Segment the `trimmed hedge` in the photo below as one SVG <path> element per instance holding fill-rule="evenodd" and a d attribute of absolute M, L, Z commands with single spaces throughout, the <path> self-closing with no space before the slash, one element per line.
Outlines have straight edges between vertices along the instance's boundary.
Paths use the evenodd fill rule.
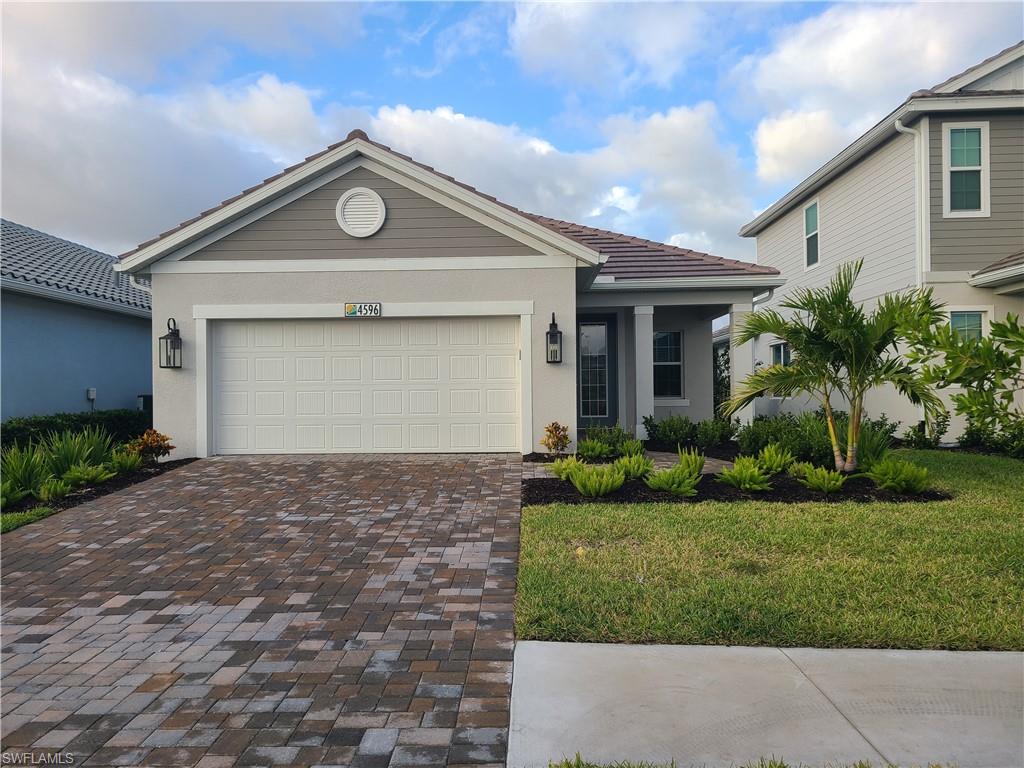
<path fill-rule="evenodd" d="M 38 442 L 52 432 L 62 432 L 66 430 L 77 432 L 89 427 L 100 427 L 110 434 L 115 443 L 122 443 L 135 439 L 152 427 L 152 413 L 130 409 L 115 409 L 74 413 L 60 413 L 52 415 L 10 418 L 0 426 L 0 443 L 4 448 L 16 444 L 24 446 L 33 441 Z"/>

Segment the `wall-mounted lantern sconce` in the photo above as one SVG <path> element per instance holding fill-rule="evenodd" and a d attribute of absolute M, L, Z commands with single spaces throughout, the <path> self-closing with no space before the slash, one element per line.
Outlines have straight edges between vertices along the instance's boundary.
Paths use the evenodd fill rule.
<path fill-rule="evenodd" d="M 558 328 L 554 313 L 552 313 L 552 319 L 546 334 L 546 344 L 547 350 L 546 359 L 547 363 L 562 363 L 562 333 Z"/>
<path fill-rule="evenodd" d="M 181 369 L 182 365 L 182 344 L 180 334 L 174 318 L 170 318 L 167 322 L 168 333 L 159 338 L 159 368 Z"/>

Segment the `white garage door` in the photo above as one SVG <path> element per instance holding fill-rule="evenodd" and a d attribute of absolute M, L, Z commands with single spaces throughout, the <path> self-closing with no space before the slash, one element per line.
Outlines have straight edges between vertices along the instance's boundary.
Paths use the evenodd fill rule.
<path fill-rule="evenodd" d="M 520 438 L 519 349 L 519 318 L 475 318 L 217 321 L 213 324 L 212 385 L 214 452 L 221 453 L 372 452 L 501 452 L 518 450 Z"/>

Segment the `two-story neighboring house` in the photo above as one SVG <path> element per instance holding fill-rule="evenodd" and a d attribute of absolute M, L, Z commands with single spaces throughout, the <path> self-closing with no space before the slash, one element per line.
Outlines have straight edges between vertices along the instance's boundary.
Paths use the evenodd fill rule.
<path fill-rule="evenodd" d="M 953 326 L 964 334 L 985 335 L 990 321 L 1012 312 L 1024 315 L 1024 41 L 930 89 L 916 92 L 849 146 L 739 231 L 742 236 L 756 237 L 758 263 L 778 269 L 786 280 L 785 287 L 757 302 L 756 308 L 777 308 L 786 295 L 798 288 L 826 285 L 841 263 L 862 259 L 864 264 L 854 297 L 868 305 L 886 293 L 926 286 L 945 304 Z M 873 391 L 866 404 L 870 415 L 886 414 L 908 426 L 920 422 L 921 410 L 888 389 Z M 733 354 L 753 354 L 752 366 L 789 362 L 790 351 L 776 339 L 762 337 L 748 349 L 735 350 Z M 764 398 L 755 405 L 757 415 L 813 409 L 805 400 Z M 948 437 L 959 435 L 964 423 L 955 416 Z"/>

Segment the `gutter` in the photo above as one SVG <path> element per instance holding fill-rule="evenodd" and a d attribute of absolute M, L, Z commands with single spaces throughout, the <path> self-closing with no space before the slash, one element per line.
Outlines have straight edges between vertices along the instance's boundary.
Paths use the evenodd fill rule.
<path fill-rule="evenodd" d="M 772 290 L 785 284 L 785 278 L 769 275 L 753 276 L 733 277 L 675 278 L 640 278 L 606 281 L 602 280 L 596 281 L 590 286 L 590 290 L 595 292 L 610 291 L 699 289 L 760 288 Z"/>
<path fill-rule="evenodd" d="M 921 129 L 906 128 L 898 117 L 894 122 L 893 126 L 898 133 L 914 136 L 915 192 L 915 230 L 916 252 L 915 267 L 916 287 L 921 288 L 924 284 L 924 270 L 926 239 L 925 229 L 926 225 L 926 217 L 929 212 L 926 208 L 929 191 L 924 189 L 925 180 L 922 170 L 924 166 L 923 157 L 923 143 L 924 139 Z"/>
<path fill-rule="evenodd" d="M 1012 281 L 1016 279 L 1024 278 L 1024 264 L 1017 264 L 990 272 L 974 276 L 969 279 L 969 284 L 976 287 L 988 287 L 997 286 L 1003 283 Z"/>
<path fill-rule="evenodd" d="M 88 308 L 118 313 L 147 319 L 151 319 L 151 310 L 146 309 L 81 294 L 72 294 L 65 291 L 47 286 L 35 285 L 3 280 L 0 284 L 3 290 L 56 301 L 83 306 Z"/>

